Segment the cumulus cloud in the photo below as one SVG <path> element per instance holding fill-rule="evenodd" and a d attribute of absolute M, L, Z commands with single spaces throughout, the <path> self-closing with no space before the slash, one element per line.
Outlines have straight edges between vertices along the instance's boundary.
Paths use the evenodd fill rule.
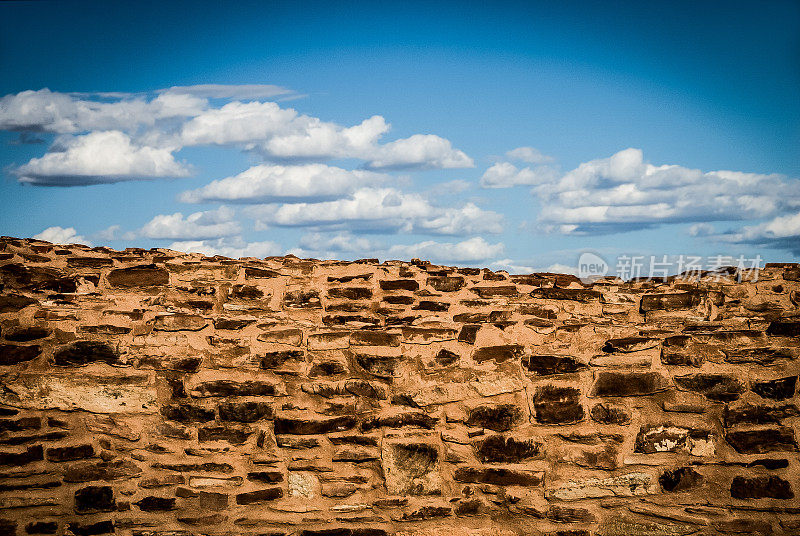
<path fill-rule="evenodd" d="M 800 255 L 800 212 L 796 213 L 780 216 L 763 223 L 751 226 L 745 226 L 737 230 L 730 231 L 716 236 L 720 240 L 732 243 L 754 245 L 768 248 L 789 250 L 796 255 Z"/>
<path fill-rule="evenodd" d="M 642 151 L 638 149 L 626 149 L 610 157 L 586 162 L 561 177 L 534 187 L 533 191 L 542 205 L 539 220 L 548 229 L 568 234 L 597 234 L 646 228 L 666 223 L 723 221 L 757 219 L 774 216 L 800 207 L 800 181 L 788 180 L 780 175 L 770 175 L 721 170 L 705 172 L 676 165 L 652 165 L 644 161 Z"/>
<path fill-rule="evenodd" d="M 234 213 L 232 209 L 223 206 L 216 210 L 196 212 L 185 217 L 179 212 L 167 215 L 158 215 L 142 227 L 140 234 L 145 237 L 155 239 L 169 239 L 176 240 L 205 239 L 229 236 L 238 234 L 242 231 L 237 221 L 233 221 Z"/>
<path fill-rule="evenodd" d="M 555 161 L 553 157 L 545 155 L 535 148 L 531 147 L 520 147 L 509 151 L 505 154 L 508 158 L 532 164 L 544 164 L 551 163 Z"/>
<path fill-rule="evenodd" d="M 91 246 L 91 242 L 77 233 L 74 227 L 63 228 L 59 226 L 52 226 L 33 236 L 33 238 L 50 242 L 56 244 L 81 244 Z"/>
<path fill-rule="evenodd" d="M 30 90 L 4 96 L 0 100 L 0 130 L 45 132 L 74 134 L 95 130 L 114 130 L 131 131 L 141 126 L 153 126 L 160 120 L 186 117 L 196 115 L 206 107 L 208 101 L 191 95 L 163 94 L 149 100 L 145 97 L 127 94 L 118 94 L 111 96 L 102 96 L 60 93 L 46 89 Z"/>
<path fill-rule="evenodd" d="M 480 180 L 481 187 L 486 188 L 508 188 L 516 186 L 533 185 L 541 184 L 556 178 L 556 171 L 550 167 L 542 166 L 534 168 L 528 167 L 520 169 L 508 162 L 500 162 L 493 165 L 485 171 Z"/>
<path fill-rule="evenodd" d="M 40 158 L 34 158 L 14 171 L 21 182 L 44 186 L 71 186 L 107 183 L 161 177 L 184 177 L 190 174 L 185 165 L 177 162 L 169 149 L 138 145 L 127 135 L 119 131 L 99 131 L 83 135 L 63 138 L 50 151 Z"/>
<path fill-rule="evenodd" d="M 207 85 L 179 86 L 147 93 L 60 93 L 46 89 L 25 91 L 0 98 L 0 130 L 28 133 L 41 132 L 75 136 L 56 142 L 44 156 L 34 159 L 17 171 L 23 182 L 67 186 L 105 183 L 144 177 L 183 176 L 186 170 L 174 161 L 172 154 L 184 147 L 208 145 L 233 146 L 262 155 L 266 160 L 287 162 L 341 159 L 358 159 L 371 169 L 440 169 L 474 167 L 472 159 L 446 139 L 432 134 L 417 134 L 385 143 L 379 143 L 391 127 L 382 116 L 373 116 L 353 126 L 344 126 L 300 113 L 263 99 L 297 96 L 292 90 L 272 85 Z M 92 167 L 68 151 L 77 152 L 84 144 L 104 144 Z M 36 180 L 41 176 L 61 178 L 54 181 Z M 117 162 L 105 171 L 106 162 Z M 120 163 L 130 161 L 127 168 Z"/>
<path fill-rule="evenodd" d="M 389 248 L 387 255 L 392 258 L 399 258 L 403 259 L 416 258 L 431 260 L 437 262 L 475 262 L 482 261 L 502 254 L 504 250 L 504 243 L 491 244 L 481 237 L 474 237 L 457 243 L 445 243 L 433 241 L 425 241 L 409 245 L 395 245 Z"/>
<path fill-rule="evenodd" d="M 504 270 L 512 274 L 529 274 L 536 271 L 533 267 L 520 264 L 512 259 L 506 258 L 491 262 L 489 266 L 495 271 Z"/>
<path fill-rule="evenodd" d="M 193 240 L 175 241 L 168 246 L 169 249 L 190 253 L 200 253 L 210 256 L 219 255 L 232 258 L 251 257 L 261 258 L 270 256 L 281 255 L 282 249 L 276 242 L 268 241 L 247 242 L 242 237 L 225 237 L 214 240 Z"/>
<path fill-rule="evenodd" d="M 307 201 L 319 201 L 333 199 L 348 195 L 361 187 L 387 182 L 390 178 L 385 175 L 363 170 L 355 170 L 351 171 L 321 164 L 310 164 L 291 166 L 269 165 L 257 165 L 237 175 L 214 181 L 199 189 L 183 192 L 180 197 L 181 201 L 191 203 L 210 201 L 220 201 L 240 203 L 253 203 Z"/>
<path fill-rule="evenodd" d="M 267 225 L 321 227 L 383 232 L 422 232 L 434 234 L 456 234 L 498 233 L 502 231 L 502 215 L 484 210 L 469 202 L 461 207 L 436 207 L 421 195 L 413 193 L 405 193 L 393 188 L 363 188 L 356 191 L 348 198 L 316 203 L 303 203 L 259 206 L 248 209 L 249 214 Z"/>
<path fill-rule="evenodd" d="M 249 100 L 256 100 L 271 99 L 277 97 L 284 97 L 296 95 L 296 91 L 276 85 L 260 84 L 247 84 L 235 85 L 213 84 L 198 84 L 200 85 L 182 86 L 174 86 L 158 91 L 161 93 L 181 95 L 189 95 L 197 97 L 224 99 Z"/>
<path fill-rule="evenodd" d="M 689 227 L 688 232 L 690 236 L 698 237 L 712 235 L 715 231 L 713 225 L 706 223 L 699 223 L 693 225 Z"/>
<path fill-rule="evenodd" d="M 352 258 L 376 255 L 384 249 L 383 244 L 376 240 L 362 236 L 357 236 L 348 232 L 332 233 L 317 233 L 304 234 L 299 240 L 298 247 L 290 249 L 287 253 L 306 258 L 333 259 Z"/>

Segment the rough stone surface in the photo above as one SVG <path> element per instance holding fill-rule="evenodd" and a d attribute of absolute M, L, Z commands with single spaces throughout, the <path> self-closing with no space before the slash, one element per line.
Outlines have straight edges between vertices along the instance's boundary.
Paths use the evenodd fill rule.
<path fill-rule="evenodd" d="M 730 270 L 700 277 L 624 282 L 608 278 L 589 285 L 572 276 L 547 273 L 519 275 L 414 262 L 365 260 L 354 262 L 303 260 L 293 256 L 235 260 L 159 249 L 119 251 L 0 237 L 0 535 L 54 534 L 58 535 L 187 536 L 200 535 L 407 536 L 665 536 L 784 535 L 800 533 L 800 468 L 798 378 L 800 374 L 800 267 L 790 263 L 769 265 L 754 282 Z"/>

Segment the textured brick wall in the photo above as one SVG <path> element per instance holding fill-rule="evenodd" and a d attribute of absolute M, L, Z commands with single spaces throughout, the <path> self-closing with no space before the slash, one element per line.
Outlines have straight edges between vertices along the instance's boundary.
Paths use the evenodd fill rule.
<path fill-rule="evenodd" d="M 379 536 L 394 533 L 440 536 L 536 534 L 585 535 L 800 534 L 796 388 L 800 347 L 800 268 L 776 264 L 761 272 L 758 283 L 736 283 L 734 272 L 717 280 L 626 283 L 610 280 L 586 288 L 569 275 L 537 274 L 522 276 L 404 262 L 321 262 L 287 258 L 229 260 L 157 250 L 114 250 L 0 238 L 0 534 L 275 535 Z"/>

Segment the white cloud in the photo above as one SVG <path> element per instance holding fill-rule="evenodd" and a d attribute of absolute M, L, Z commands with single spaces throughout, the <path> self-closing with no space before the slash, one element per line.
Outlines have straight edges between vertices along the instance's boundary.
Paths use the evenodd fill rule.
<path fill-rule="evenodd" d="M 714 234 L 715 230 L 711 224 L 705 223 L 698 223 L 690 226 L 688 230 L 688 234 L 695 237 L 706 236 Z"/>
<path fill-rule="evenodd" d="M 481 187 L 486 188 L 507 188 L 524 185 L 536 185 L 553 180 L 557 176 L 555 170 L 550 167 L 542 166 L 534 168 L 528 167 L 520 169 L 508 162 L 500 162 L 493 165 L 485 171 L 480 180 Z"/>
<path fill-rule="evenodd" d="M 558 179 L 536 186 L 533 190 L 542 205 L 539 219 L 547 228 L 569 234 L 593 234 L 646 228 L 665 223 L 722 221 L 756 219 L 778 215 L 800 207 L 800 180 L 787 180 L 784 176 L 724 171 L 704 172 L 675 165 L 655 166 L 645 162 L 640 149 L 625 149 L 608 158 L 586 162 Z"/>
<path fill-rule="evenodd" d="M 509 258 L 502 259 L 492 262 L 489 266 L 494 270 L 504 270 L 512 274 L 529 274 L 536 271 L 534 267 L 519 264 L 515 261 Z"/>
<path fill-rule="evenodd" d="M 474 237 L 457 243 L 445 243 L 433 241 L 426 241 L 409 245 L 395 245 L 389 248 L 387 253 L 390 258 L 399 258 L 403 259 L 416 258 L 431 260 L 437 262 L 473 262 L 482 261 L 500 255 L 504 250 L 503 243 L 490 244 L 481 237 Z"/>
<path fill-rule="evenodd" d="M 98 184 L 159 177 L 186 177 L 190 171 L 182 164 L 177 162 L 169 149 L 137 145 L 125 134 L 119 131 L 99 131 L 84 135 L 64 138 L 49 152 L 39 158 L 35 158 L 15 170 L 20 182 L 48 186 L 68 186 Z"/>
<path fill-rule="evenodd" d="M 348 232 L 334 233 L 310 233 L 303 236 L 299 241 L 298 246 L 287 251 L 287 253 L 296 255 L 304 258 L 335 259 L 352 258 L 369 256 L 374 257 L 384 250 L 384 245 L 375 240 L 361 236 L 356 236 Z"/>
<path fill-rule="evenodd" d="M 101 240 L 105 241 L 109 241 L 118 239 L 120 235 L 121 231 L 121 226 L 117 224 L 114 224 L 94 234 L 95 237 Z"/>
<path fill-rule="evenodd" d="M 351 171 L 321 164 L 310 164 L 294 166 L 264 165 L 255 166 L 237 175 L 214 181 L 199 189 L 183 192 L 180 197 L 180 201 L 187 202 L 222 201 L 244 203 L 261 203 L 277 201 L 287 202 L 304 200 L 309 201 L 332 199 L 350 194 L 360 187 L 386 182 L 391 178 L 386 175 L 360 170 Z"/>
<path fill-rule="evenodd" d="M 535 148 L 531 147 L 520 147 L 509 151 L 505 154 L 508 158 L 517 160 L 532 164 L 545 164 L 554 162 L 555 159 L 551 156 L 545 155 Z"/>
<path fill-rule="evenodd" d="M 438 136 L 419 134 L 380 145 L 378 141 L 391 128 L 382 116 L 373 116 L 352 127 L 345 127 L 298 113 L 290 108 L 281 108 L 273 102 L 231 102 L 218 109 L 211 109 L 189 120 L 182 128 L 180 138 L 183 145 L 237 144 L 262 153 L 267 157 L 280 159 L 323 160 L 342 158 L 353 158 L 366 161 L 367 167 L 378 169 L 426 168 L 458 168 L 473 167 L 474 163 L 465 153 L 453 148 L 449 141 Z"/>
<path fill-rule="evenodd" d="M 180 212 L 168 215 L 158 215 L 142 227 L 140 234 L 148 238 L 182 240 L 215 238 L 236 235 L 242 231 L 237 221 L 233 221 L 234 211 L 224 206 L 216 210 L 197 212 L 184 217 Z"/>
<path fill-rule="evenodd" d="M 190 95 L 162 94 L 148 101 L 144 97 L 127 94 L 101 95 L 84 95 L 53 92 L 46 88 L 35 91 L 30 90 L 0 97 L 0 130 L 22 130 L 72 134 L 95 130 L 114 130 L 131 131 L 141 126 L 153 126 L 160 120 L 187 117 L 200 113 L 207 106 L 207 101 Z"/>
<path fill-rule="evenodd" d="M 372 168 L 438 168 L 445 169 L 474 167 L 474 161 L 461 151 L 452 148 L 450 141 L 435 135 L 427 135 L 417 134 L 407 138 L 398 140 L 382 145 L 376 146 L 373 152 L 365 155 L 364 159 L 369 161 L 368 166 Z"/>
<path fill-rule="evenodd" d="M 220 255 L 233 258 L 248 257 L 256 257 L 260 258 L 282 254 L 282 249 L 280 245 L 271 241 L 247 242 L 240 237 L 227 237 L 214 240 L 196 240 L 178 241 L 171 243 L 168 247 L 169 249 L 191 253 L 201 253 L 209 256 Z"/>
<path fill-rule="evenodd" d="M 241 102 L 235 101 L 226 104 L 220 108 L 209 109 L 191 119 L 183 125 L 179 137 L 183 146 L 204 145 L 247 144 L 253 147 L 255 143 L 279 134 L 289 134 L 305 127 L 313 119 L 305 116 L 298 116 L 297 112 L 291 108 L 283 109 L 273 102 Z"/>
<path fill-rule="evenodd" d="M 91 242 L 82 236 L 78 235 L 74 227 L 64 228 L 57 226 L 52 226 L 33 236 L 33 238 L 50 242 L 56 244 L 81 244 L 91 246 Z"/>
<path fill-rule="evenodd" d="M 741 244 L 747 244 L 770 248 L 789 250 L 796 255 L 800 255 L 800 212 L 781 216 L 760 224 L 751 226 L 745 226 L 739 229 L 716 235 L 715 238 L 727 242 Z"/>
<path fill-rule="evenodd" d="M 361 188 L 348 198 L 316 203 L 302 203 L 277 205 L 263 205 L 247 209 L 249 214 L 267 224 L 271 223 L 280 226 L 312 226 L 370 231 L 380 231 L 425 232 L 435 234 L 472 234 L 485 232 L 498 233 L 502 231 L 502 215 L 481 209 L 472 203 L 468 203 L 461 207 L 435 207 L 421 195 L 413 193 L 405 193 L 393 188 Z"/>
<path fill-rule="evenodd" d="M 249 100 L 261 100 L 288 96 L 297 94 L 294 90 L 288 89 L 280 86 L 263 84 L 247 84 L 235 85 L 213 84 L 198 84 L 200 85 L 182 86 L 175 86 L 161 90 L 160 93 L 164 94 L 189 95 L 197 97 L 224 99 Z"/>

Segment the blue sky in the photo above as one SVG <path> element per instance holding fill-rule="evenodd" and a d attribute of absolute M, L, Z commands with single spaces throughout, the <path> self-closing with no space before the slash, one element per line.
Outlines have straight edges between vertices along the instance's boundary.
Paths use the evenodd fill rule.
<path fill-rule="evenodd" d="M 163 247 L 235 256 L 284 254 L 339 258 L 427 258 L 447 264 L 484 265 L 512 270 L 568 269 L 587 248 L 613 261 L 618 255 L 743 255 L 777 261 L 797 260 L 800 246 L 800 3 L 678 2 L 493 3 L 406 2 L 160 3 L 3 2 L 0 6 L 0 99 L 0 233 L 98 245 Z"/>

